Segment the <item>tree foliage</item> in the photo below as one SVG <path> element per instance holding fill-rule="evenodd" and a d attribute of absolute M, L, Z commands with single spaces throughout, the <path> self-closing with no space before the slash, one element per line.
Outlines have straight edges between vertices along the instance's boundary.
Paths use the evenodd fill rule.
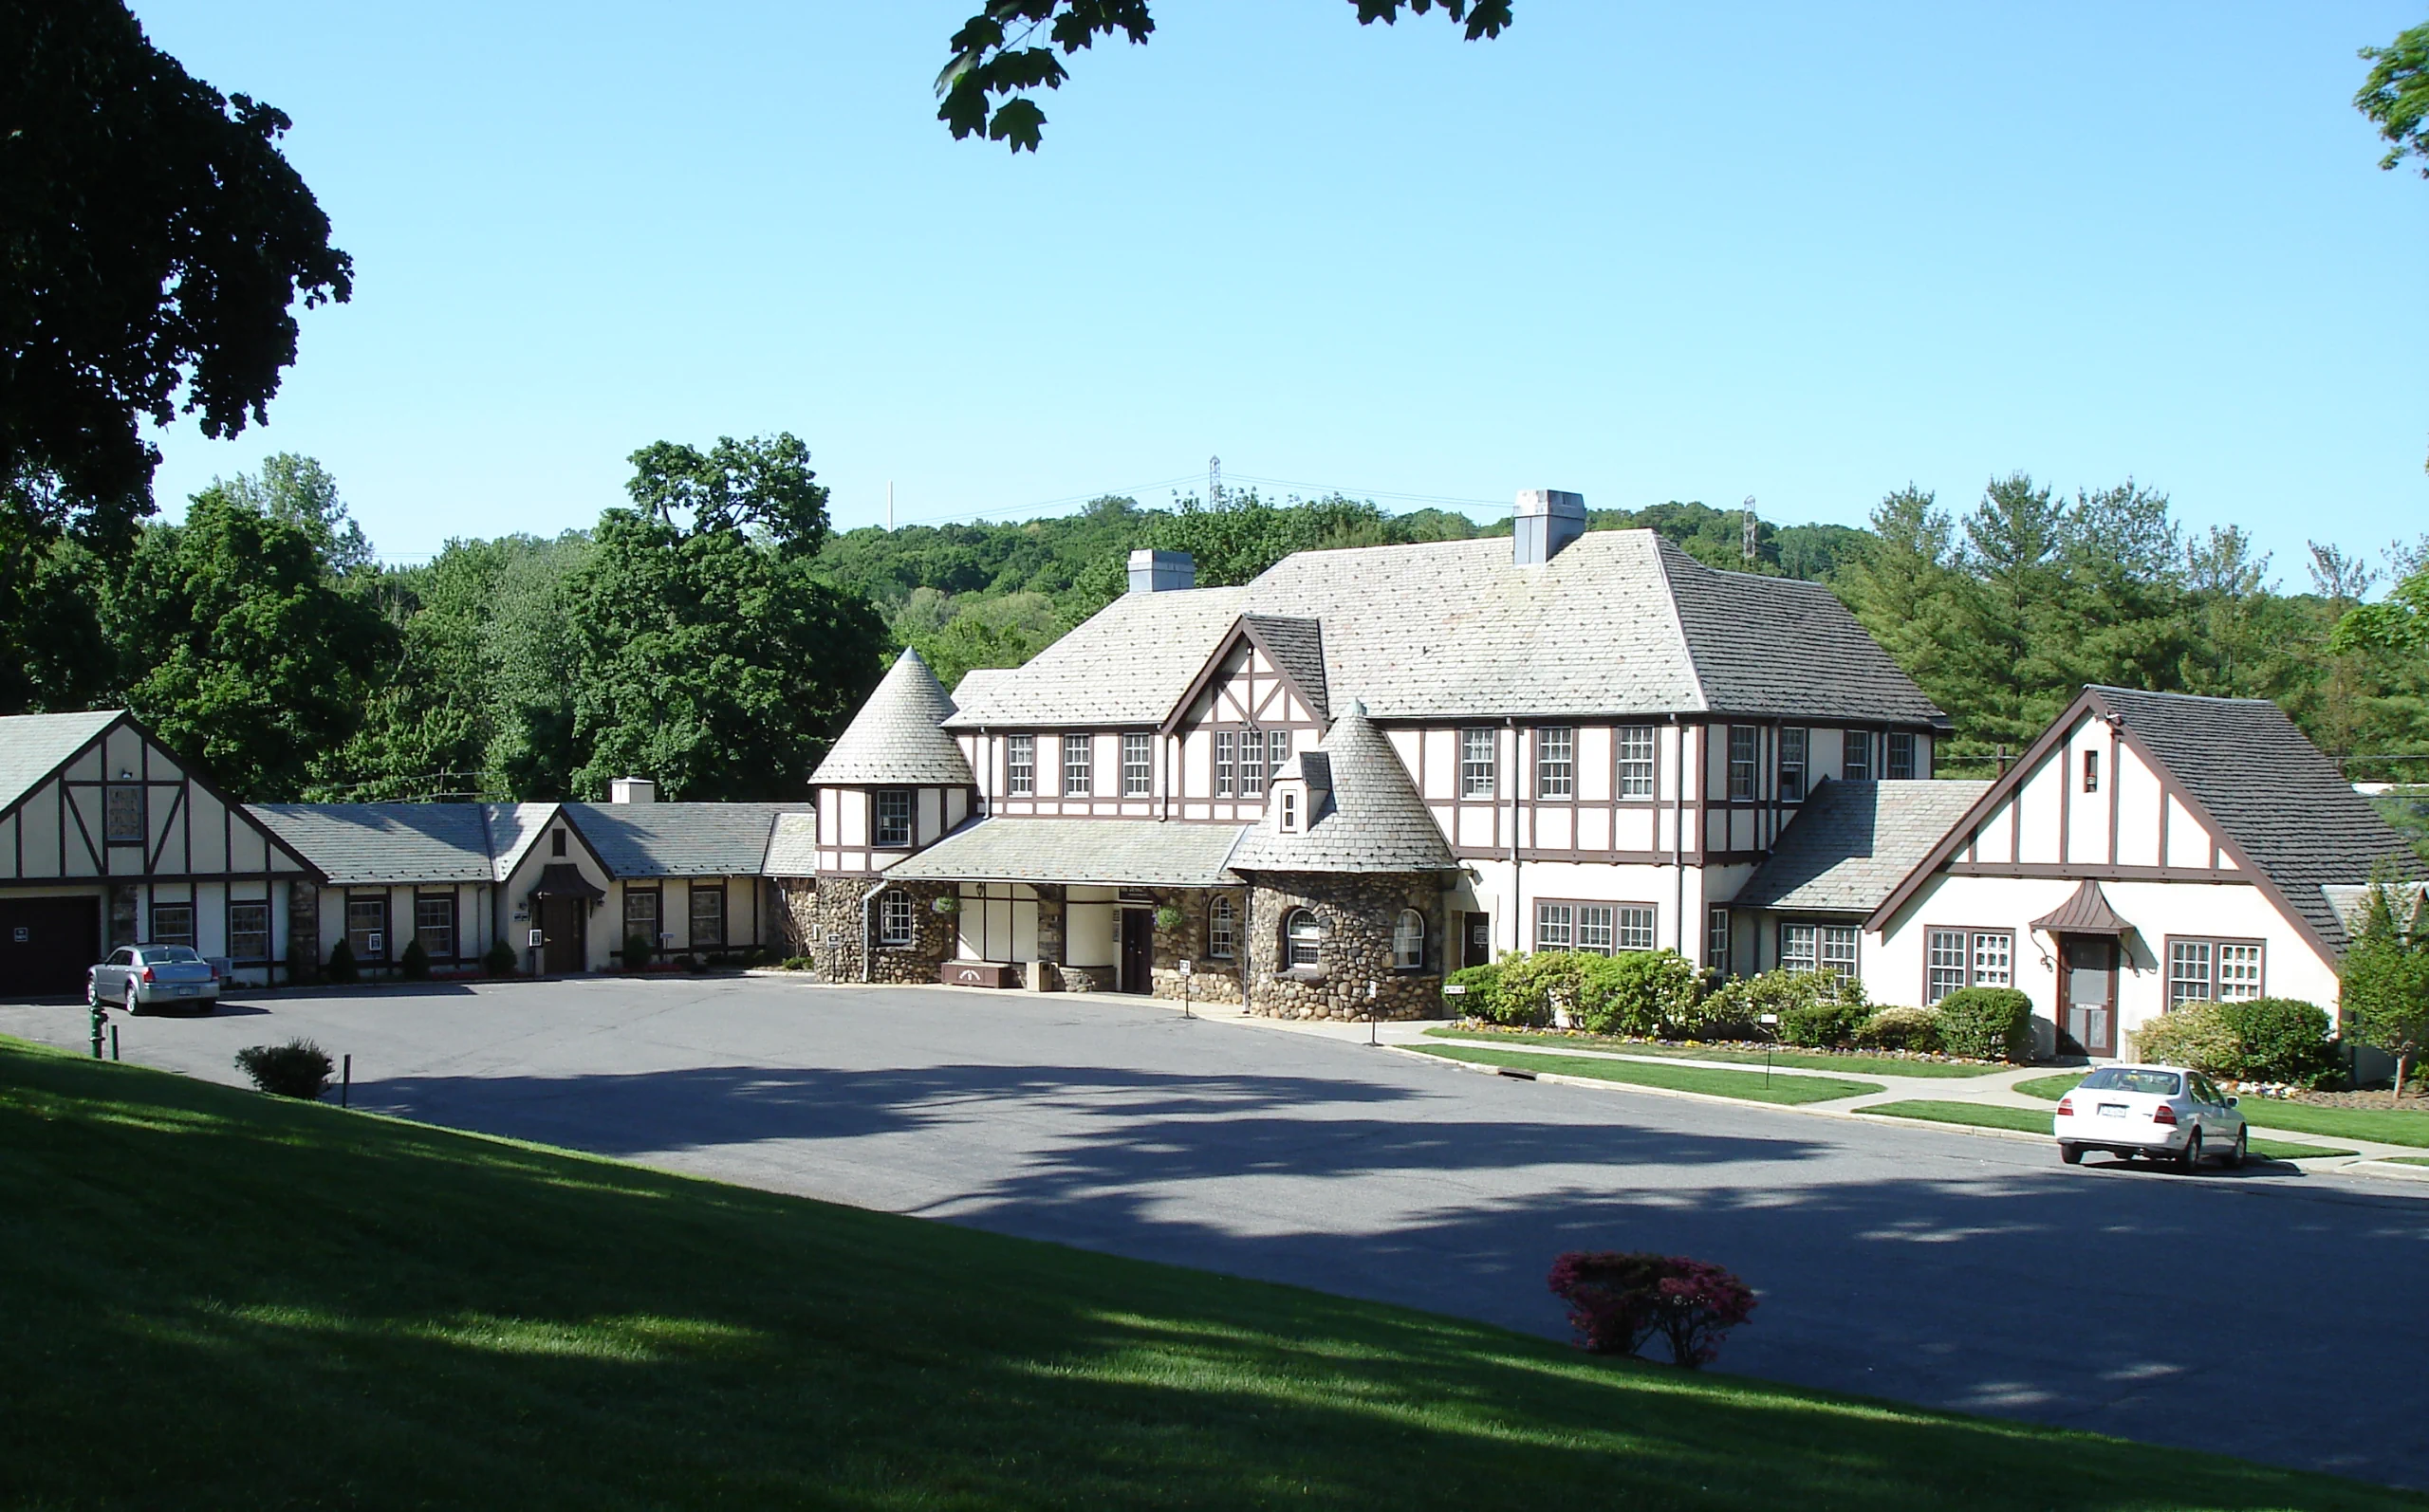
<path fill-rule="evenodd" d="M 2396 1089 L 2400 1095 L 2408 1072 L 2429 1049 L 2429 922 L 2417 893 L 2409 895 L 2383 882 L 2371 888 L 2362 926 L 2341 968 L 2340 1005 L 2347 1037 L 2385 1051 L 2397 1059 Z"/>
<path fill-rule="evenodd" d="M 2362 48 L 2360 57 L 2373 65 L 2353 102 L 2375 124 L 2390 147 L 2380 162 L 2383 169 L 2395 170 L 2407 156 L 2422 159 L 2421 175 L 2429 178 L 2429 21 L 2401 33 L 2388 46 Z"/>

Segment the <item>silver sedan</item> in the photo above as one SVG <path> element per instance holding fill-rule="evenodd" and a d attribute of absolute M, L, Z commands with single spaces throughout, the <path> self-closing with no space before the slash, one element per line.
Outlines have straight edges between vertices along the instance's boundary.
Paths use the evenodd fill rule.
<path fill-rule="evenodd" d="M 120 948 L 88 971 L 88 1004 L 115 1004 L 134 1012 L 171 1005 L 207 1013 L 215 1006 L 221 985 L 216 968 L 187 946 L 148 945 Z"/>

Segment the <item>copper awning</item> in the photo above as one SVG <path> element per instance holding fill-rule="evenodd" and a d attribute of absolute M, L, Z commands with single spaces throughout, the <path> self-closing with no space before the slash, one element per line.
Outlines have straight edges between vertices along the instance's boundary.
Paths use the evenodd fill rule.
<path fill-rule="evenodd" d="M 2054 933 L 2079 933 L 2121 936 L 2133 931 L 2134 927 L 2115 912 L 2095 881 L 2086 878 L 2064 905 L 2031 923 L 2030 929 Z"/>
<path fill-rule="evenodd" d="M 567 896 L 596 900 L 604 898 L 606 892 L 584 876 L 576 865 L 569 863 L 552 863 L 544 867 L 542 874 L 529 894 L 534 897 Z"/>

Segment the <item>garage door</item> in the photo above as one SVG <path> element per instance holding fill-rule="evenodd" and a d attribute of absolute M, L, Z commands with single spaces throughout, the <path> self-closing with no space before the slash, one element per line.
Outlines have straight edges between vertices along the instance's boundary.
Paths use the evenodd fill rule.
<path fill-rule="evenodd" d="M 20 996 L 83 992 L 88 968 L 101 960 L 100 898 L 83 897 L 0 898 L 0 995 Z"/>

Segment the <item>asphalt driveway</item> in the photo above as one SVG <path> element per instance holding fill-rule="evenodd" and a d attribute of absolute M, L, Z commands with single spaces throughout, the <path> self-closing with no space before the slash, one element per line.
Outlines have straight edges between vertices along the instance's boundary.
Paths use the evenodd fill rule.
<path fill-rule="evenodd" d="M 1542 1276 L 1563 1248 L 1649 1248 L 1712 1259 L 1742 1273 L 1763 1300 L 1723 1355 L 1729 1370 L 2429 1486 L 2420 1362 L 2429 1356 L 2429 1187 L 2294 1172 L 2182 1178 L 2144 1170 L 2062 1169 L 2049 1149 L 1931 1128 L 1505 1079 L 1327 1038 L 1196 1020 L 1136 1000 L 836 986 L 732 978 L 493 986 L 270 997 L 203 1019 L 121 1020 L 126 1058 L 234 1082 L 233 1050 L 302 1033 L 353 1058 L 357 1106 L 548 1142 L 821 1198 L 1484 1318 L 1541 1334 L 1566 1331 Z M 0 1006 L 0 1032 L 82 1047 L 82 1008 Z"/>

